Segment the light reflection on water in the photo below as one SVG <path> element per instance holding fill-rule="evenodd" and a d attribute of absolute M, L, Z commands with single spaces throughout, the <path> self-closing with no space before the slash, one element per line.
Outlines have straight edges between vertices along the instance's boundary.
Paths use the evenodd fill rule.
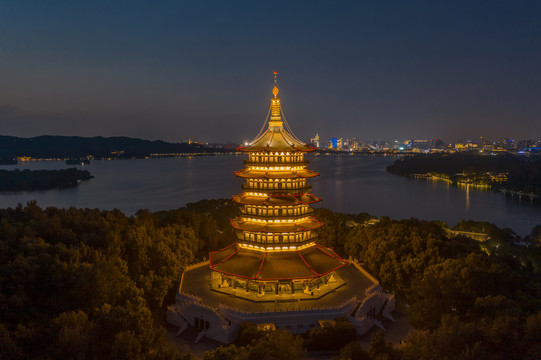
<path fill-rule="evenodd" d="M 347 213 L 367 212 L 377 216 L 389 216 L 397 219 L 415 217 L 430 220 L 445 220 L 452 226 L 462 219 L 468 219 L 492 222 L 501 227 L 509 227 L 523 235 L 527 233 L 536 225 L 541 223 L 541 207 L 529 205 L 531 201 L 511 199 L 494 192 L 450 186 L 447 182 L 421 180 L 401 177 L 387 173 L 385 167 L 394 161 L 394 157 L 349 156 L 345 155 L 331 156 L 310 156 L 310 169 L 320 172 L 320 176 L 310 180 L 315 194 L 323 198 L 323 202 L 317 205 Z M 177 208 L 202 199 L 228 198 L 241 191 L 242 180 L 234 176 L 233 171 L 243 168 L 243 156 L 219 156 L 213 157 L 102 161 L 96 161 L 85 167 L 95 178 L 82 183 L 76 188 L 36 192 L 0 193 L 0 208 L 10 207 L 35 199 L 40 206 L 81 207 L 110 209 L 117 208 L 128 214 L 133 214 L 143 207 L 152 211 Z M 14 166 L 0 166 L 3 170 L 17 168 L 46 169 L 68 168 L 63 162 L 30 162 Z"/>

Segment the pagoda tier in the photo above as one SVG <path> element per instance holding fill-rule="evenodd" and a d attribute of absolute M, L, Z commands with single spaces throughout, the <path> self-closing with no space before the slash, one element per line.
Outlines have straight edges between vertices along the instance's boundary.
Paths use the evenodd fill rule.
<path fill-rule="evenodd" d="M 278 173 L 274 171 L 263 170 L 253 169 L 248 168 L 240 171 L 235 172 L 236 176 L 244 178 L 261 179 L 265 178 L 268 179 L 286 179 L 307 178 L 317 177 L 320 174 L 311 170 L 303 169 L 293 171 L 283 172 Z"/>
<path fill-rule="evenodd" d="M 302 194 L 292 195 L 292 194 L 268 196 L 264 194 L 252 192 L 248 192 L 233 196 L 233 200 L 238 203 L 244 205 L 257 205 L 280 206 L 288 206 L 286 207 L 302 204 L 309 204 L 321 201 L 321 199 L 312 194 Z M 267 213 L 269 213 L 273 209 L 268 209 Z"/>
<path fill-rule="evenodd" d="M 319 222 L 313 217 L 306 217 L 299 220 L 292 221 L 286 220 L 273 220 L 265 221 L 242 217 L 238 217 L 231 220 L 233 228 L 244 231 L 274 233 L 288 233 L 311 230 L 315 229 L 323 225 L 323 223 Z"/>
<path fill-rule="evenodd" d="M 234 246 L 232 245 L 224 249 L 210 253 L 210 268 L 224 274 L 237 276 L 243 278 L 264 281 L 281 280 L 306 279 L 320 277 L 330 273 L 347 264 L 347 261 L 338 256 L 331 248 L 327 248 L 319 245 L 310 246 L 296 251 L 276 252 L 268 252 L 256 251 L 249 247 L 245 246 Z"/>
<path fill-rule="evenodd" d="M 236 232 L 238 242 L 229 247 L 210 254 L 210 268 L 228 276 L 257 280 L 308 279 L 323 276 L 343 266 L 346 262 L 331 250 L 316 244 L 317 234 L 314 230 L 324 225 L 313 217 L 313 210 L 309 205 L 322 200 L 310 192 L 312 188 L 307 179 L 320 175 L 306 168 L 309 163 L 305 158 L 305 153 L 316 150 L 296 138 L 283 124 L 278 89 L 275 84 L 273 91 L 274 97 L 271 101 L 270 118 L 267 129 L 253 141 L 239 150 L 247 153 L 248 157 L 244 162 L 246 168 L 234 174 L 244 179 L 243 192 L 232 197 L 240 206 L 240 216 L 230 220 Z"/>

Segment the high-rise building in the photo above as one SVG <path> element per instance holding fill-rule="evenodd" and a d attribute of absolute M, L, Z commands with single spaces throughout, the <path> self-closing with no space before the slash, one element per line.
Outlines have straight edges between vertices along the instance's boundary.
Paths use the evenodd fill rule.
<path fill-rule="evenodd" d="M 320 147 L 320 139 L 318 133 L 316 133 L 315 137 L 310 139 L 310 142 L 313 147 L 318 148 Z"/>
<path fill-rule="evenodd" d="M 338 149 L 338 138 L 331 138 L 328 142 L 328 144 L 327 148 L 330 149 Z"/>
<path fill-rule="evenodd" d="M 349 263 L 331 248 L 318 244 L 317 229 L 324 225 L 314 217 L 311 205 L 322 200 L 312 193 L 308 179 L 320 175 L 308 168 L 307 154 L 315 150 L 295 137 L 282 114 L 275 72 L 275 79 L 269 117 L 258 137 L 238 150 L 247 154 L 245 168 L 234 173 L 245 180 L 240 193 L 232 198 L 239 205 L 240 215 L 230 221 L 236 233 L 237 241 L 222 249 L 210 252 L 209 261 L 188 267 L 183 274 L 175 304 L 169 307 L 167 314 L 168 321 L 180 327 L 179 333 L 191 325 L 200 331 L 197 340 L 205 336 L 226 343 L 233 341 L 242 322 L 271 323 L 277 328 L 287 329 L 295 333 L 304 333 L 317 326 L 321 320 L 333 320 L 339 317 L 348 317 L 356 327 L 359 334 L 366 332 L 375 324 L 377 314 L 389 317 L 394 305 L 394 298 L 384 292 L 377 282 L 356 263 Z"/>

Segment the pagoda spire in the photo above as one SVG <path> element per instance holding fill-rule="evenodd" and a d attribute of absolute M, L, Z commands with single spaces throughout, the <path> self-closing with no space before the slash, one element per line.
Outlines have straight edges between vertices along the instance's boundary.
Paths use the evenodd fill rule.
<path fill-rule="evenodd" d="M 274 71 L 274 87 L 272 92 L 274 97 L 271 101 L 271 117 L 269 123 L 269 127 L 283 127 L 283 123 L 281 117 L 281 109 L 280 100 L 278 97 L 279 90 L 277 86 L 277 71 Z"/>

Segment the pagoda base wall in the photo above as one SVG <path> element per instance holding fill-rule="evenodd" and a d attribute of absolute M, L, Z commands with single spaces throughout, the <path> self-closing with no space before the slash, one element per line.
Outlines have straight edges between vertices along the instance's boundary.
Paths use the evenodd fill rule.
<path fill-rule="evenodd" d="M 210 276 L 210 290 L 228 295 L 241 298 L 254 302 L 271 302 L 280 301 L 284 302 L 293 301 L 316 300 L 347 284 L 338 274 L 332 273 L 318 278 L 301 280 L 297 279 L 293 280 L 287 280 L 263 281 L 240 278 L 213 271 Z"/>
<path fill-rule="evenodd" d="M 274 301 L 253 301 L 249 298 L 215 291 L 210 288 L 214 278 L 222 276 L 205 266 L 198 264 L 183 273 L 181 285 L 177 294 L 175 304 L 168 307 L 167 316 L 168 322 L 179 327 L 179 334 L 189 327 L 197 329 L 198 333 L 195 343 L 206 337 L 225 344 L 236 341 L 240 324 L 248 321 L 257 324 L 273 323 L 276 328 L 287 330 L 295 334 L 303 334 L 319 326 L 321 320 L 334 320 L 339 317 L 345 317 L 355 326 L 358 335 L 364 334 L 374 326 L 382 327 L 381 318 L 393 319 L 391 314 L 395 303 L 394 297 L 383 290 L 376 280 L 362 269 L 359 264 L 350 264 L 336 271 L 337 277 L 344 283 L 327 292 L 319 298 L 312 297 L 305 299 L 289 297 L 287 294 L 274 296 Z M 245 289 L 235 290 L 246 293 Z M 256 292 L 253 297 L 257 298 Z"/>

